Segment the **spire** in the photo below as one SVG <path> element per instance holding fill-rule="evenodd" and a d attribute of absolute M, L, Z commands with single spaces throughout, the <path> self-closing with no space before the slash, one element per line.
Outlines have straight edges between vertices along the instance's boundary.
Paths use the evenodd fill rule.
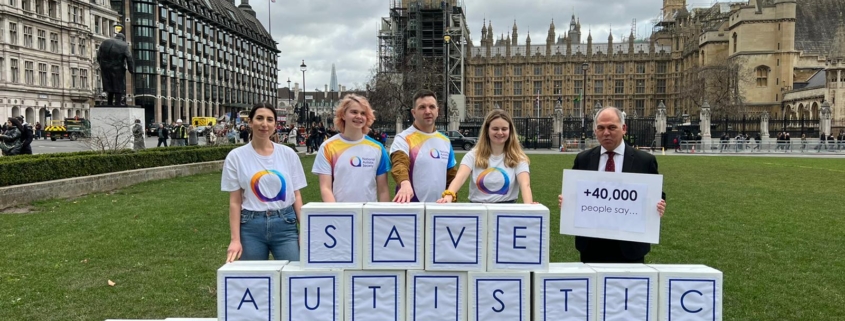
<path fill-rule="evenodd" d="M 511 45 L 516 46 L 518 42 L 518 34 L 516 20 L 514 20 L 514 25 L 513 25 L 511 41 Z"/>
<path fill-rule="evenodd" d="M 330 86 L 330 90 L 335 92 L 339 92 L 340 90 L 339 89 L 337 75 L 335 65 L 333 62 L 331 70 Z"/>
<path fill-rule="evenodd" d="M 486 41 L 487 37 L 486 21 L 486 17 L 483 21 L 482 25 L 481 34 L 481 40 L 483 46 Z"/>
<path fill-rule="evenodd" d="M 550 26 L 551 31 L 552 30 L 555 30 L 554 19 L 552 19 Z"/>
<path fill-rule="evenodd" d="M 488 36 L 492 38 L 492 20 L 488 22 L 488 25 L 487 30 Z"/>
<path fill-rule="evenodd" d="M 588 42 L 592 42 L 592 38 L 593 39 L 591 35 L 591 31 L 589 29 L 588 31 L 588 39 L 587 37 Z"/>
<path fill-rule="evenodd" d="M 514 22 L 512 29 L 514 34 L 515 33 L 517 32 L 517 24 L 515 19 Z"/>
<path fill-rule="evenodd" d="M 241 4 L 237 7 L 245 13 L 254 16 L 252 17 L 256 17 L 256 13 L 252 8 L 249 3 L 249 0 L 241 0 Z"/>

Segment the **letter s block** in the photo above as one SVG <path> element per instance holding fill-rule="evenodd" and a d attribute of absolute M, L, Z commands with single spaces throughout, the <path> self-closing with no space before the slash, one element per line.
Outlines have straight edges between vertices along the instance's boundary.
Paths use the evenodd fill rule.
<path fill-rule="evenodd" d="M 344 288 L 343 271 L 339 269 L 312 270 L 306 270 L 295 264 L 290 264 L 282 270 L 281 295 L 282 303 L 281 320 L 290 321 L 310 321 L 315 320 L 342 321 L 344 316 L 344 308 L 343 304 Z"/>
<path fill-rule="evenodd" d="M 469 316 L 468 320 L 473 321 L 512 320 L 516 321 L 523 320 L 531 320 L 531 283 L 530 272 L 468 272 L 469 296 L 468 300 L 469 310 Z"/>
<path fill-rule="evenodd" d="M 675 320 L 708 321 L 722 321 L 722 285 L 723 275 L 721 271 L 702 265 L 670 265 L 653 264 L 648 265 L 658 271 L 659 275 L 659 321 Z"/>
<path fill-rule="evenodd" d="M 424 270 L 424 234 L 425 206 L 420 203 L 401 204 L 393 203 L 367 203 L 363 208 L 363 269 L 367 270 L 376 269 L 394 270 L 413 269 Z"/>
<path fill-rule="evenodd" d="M 281 310 L 279 293 L 280 289 L 281 271 L 289 262 L 281 260 L 277 261 L 236 261 L 222 266 L 217 272 L 217 280 L 218 320 L 223 321 L 250 320 L 260 320 L 275 321 L 279 320 Z"/>
<path fill-rule="evenodd" d="M 488 245 L 490 249 L 487 266 L 487 271 L 547 271 L 549 262 L 549 236 L 550 216 L 548 208 L 539 204 L 488 204 Z"/>
<path fill-rule="evenodd" d="M 425 269 L 431 271 L 486 271 L 487 239 L 487 209 L 483 205 L 473 204 L 444 204 L 426 203 L 425 236 Z"/>
<path fill-rule="evenodd" d="M 331 269 L 335 268 L 352 269 L 362 269 L 362 213 L 363 203 L 324 203 L 312 202 L 303 206 L 301 216 L 300 263 L 304 269 Z"/>

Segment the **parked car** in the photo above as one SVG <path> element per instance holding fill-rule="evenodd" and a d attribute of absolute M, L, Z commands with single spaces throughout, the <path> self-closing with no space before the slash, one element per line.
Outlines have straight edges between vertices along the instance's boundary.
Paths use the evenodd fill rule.
<path fill-rule="evenodd" d="M 478 138 L 476 137 L 466 137 L 458 131 L 439 131 L 450 139 L 453 149 L 460 148 L 464 150 L 469 150 L 473 148 L 477 144 Z"/>

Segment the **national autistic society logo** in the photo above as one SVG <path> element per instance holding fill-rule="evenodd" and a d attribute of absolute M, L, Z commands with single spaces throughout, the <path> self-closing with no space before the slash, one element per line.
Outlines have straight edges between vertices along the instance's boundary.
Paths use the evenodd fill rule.
<path fill-rule="evenodd" d="M 432 158 L 435 159 L 439 159 L 441 158 L 441 154 L 440 151 L 434 148 L 432 148 L 429 153 Z"/>
<path fill-rule="evenodd" d="M 510 183 L 509 178 L 504 170 L 495 166 L 494 168 L 489 168 L 482 172 L 478 177 L 476 183 L 477 188 L 485 194 L 491 194 L 506 195 L 509 191 L 509 187 Z M 485 184 L 485 179 L 489 177 L 498 176 L 497 174 L 501 174 L 503 185 L 497 190 L 493 190 Z"/>
<path fill-rule="evenodd" d="M 276 170 L 264 170 L 256 173 L 251 179 L 251 186 L 253 194 L 262 202 L 286 201 L 286 183 L 284 178 L 281 173 Z M 271 175 L 277 177 L 280 183 L 279 193 L 272 198 L 267 196 L 262 192 L 260 182 L 265 175 Z M 266 188 L 272 183 L 265 180 L 264 188 Z"/>
<path fill-rule="evenodd" d="M 357 156 L 353 156 L 350 160 L 350 165 L 353 167 L 361 167 L 362 165 L 362 160 L 361 158 Z"/>

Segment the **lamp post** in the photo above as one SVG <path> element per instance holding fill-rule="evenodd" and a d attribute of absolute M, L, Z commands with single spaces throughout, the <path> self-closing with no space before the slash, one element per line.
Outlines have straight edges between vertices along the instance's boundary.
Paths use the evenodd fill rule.
<path fill-rule="evenodd" d="M 286 107 L 287 116 L 286 114 L 287 117 L 292 119 L 293 117 L 292 113 L 293 107 L 291 102 L 292 98 L 291 81 L 289 77 L 288 76 L 287 85 L 288 83 L 289 99 L 289 103 L 287 109 Z"/>
<path fill-rule="evenodd" d="M 583 82 L 581 99 L 580 103 L 581 107 L 581 116 L 582 120 L 581 133 L 582 144 L 584 144 L 585 136 L 585 101 L 586 97 L 587 77 L 587 71 L 590 65 L 586 62 L 581 65 L 583 76 Z"/>
<path fill-rule="evenodd" d="M 306 88 L 305 85 L 305 73 L 307 69 L 307 67 L 303 60 L 302 59 L 302 63 L 300 66 L 300 70 L 302 71 L 303 77 L 303 109 L 305 106 L 305 102 L 306 102 L 304 93 L 305 93 L 304 89 Z M 309 125 L 308 118 L 308 113 L 307 108 L 304 112 L 306 113 L 305 122 L 306 120 L 305 125 L 307 129 Z"/>
<path fill-rule="evenodd" d="M 447 122 L 449 121 L 449 103 L 448 105 L 449 97 L 449 90 L 450 74 L 449 70 L 450 68 L 449 64 L 450 52 L 450 46 L 449 46 L 451 39 L 451 35 L 447 34 L 443 37 L 446 48 L 445 71 L 445 81 L 444 85 L 445 90 L 444 101 L 444 115 Z"/>

